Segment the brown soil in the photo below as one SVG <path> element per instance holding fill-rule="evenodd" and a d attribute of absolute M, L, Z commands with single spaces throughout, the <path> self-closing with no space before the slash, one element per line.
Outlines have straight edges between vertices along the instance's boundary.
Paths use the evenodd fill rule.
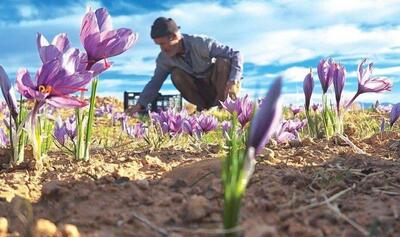
<path fill-rule="evenodd" d="M 95 236 L 221 236 L 221 214 L 223 205 L 220 164 L 223 154 L 217 146 L 208 146 L 194 153 L 171 148 L 150 152 L 144 148 L 138 149 L 135 143 L 111 149 L 96 150 L 88 163 L 74 161 L 60 153 L 50 153 L 51 159 L 42 170 L 3 170 L 0 174 L 0 215 L 8 220 L 8 236 L 30 236 L 30 229 L 36 229 L 34 236 L 77 236 L 75 226 L 82 236 Z M 243 235 L 252 237 L 273 236 L 400 236 L 400 161 L 399 156 L 400 138 L 397 133 L 386 133 L 361 141 L 352 141 L 367 154 L 355 153 L 352 148 L 337 139 L 337 142 L 324 140 L 313 141 L 306 139 L 300 143 L 283 146 L 270 145 L 258 159 L 255 172 L 250 182 L 242 207 L 240 228 Z"/>

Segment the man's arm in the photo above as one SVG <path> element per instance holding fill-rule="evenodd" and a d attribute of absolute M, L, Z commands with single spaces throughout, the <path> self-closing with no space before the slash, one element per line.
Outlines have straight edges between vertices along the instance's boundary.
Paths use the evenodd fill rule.
<path fill-rule="evenodd" d="M 220 44 L 213 40 L 209 42 L 210 57 L 212 57 L 219 58 L 217 57 L 225 58 L 229 59 L 231 64 L 231 69 L 229 77 L 230 82 L 231 81 L 238 81 L 242 78 L 243 66 L 243 59 L 241 54 L 239 51 L 235 50 L 228 46 Z"/>
<path fill-rule="evenodd" d="M 158 93 L 163 83 L 171 71 L 171 68 L 166 65 L 162 61 L 159 56 L 156 61 L 156 66 L 153 77 L 152 78 L 146 85 L 141 93 L 137 103 L 133 108 L 128 110 L 127 112 L 128 114 L 132 114 L 138 112 L 147 106 L 150 102 L 154 100 Z"/>

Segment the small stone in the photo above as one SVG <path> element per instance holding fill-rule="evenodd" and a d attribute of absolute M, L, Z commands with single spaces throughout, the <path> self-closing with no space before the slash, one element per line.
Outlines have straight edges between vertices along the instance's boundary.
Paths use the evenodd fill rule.
<path fill-rule="evenodd" d="M 8 226 L 8 222 L 6 218 L 2 217 L 0 217 L 0 237 L 5 237 L 7 236 Z"/>
<path fill-rule="evenodd" d="M 57 228 L 55 224 L 48 220 L 44 219 L 39 219 L 34 227 L 32 231 L 32 236 L 35 237 L 56 237 L 57 235 Z"/>
<path fill-rule="evenodd" d="M 301 144 L 302 143 L 298 140 L 290 140 L 289 143 L 290 146 L 293 147 L 299 147 Z"/>
<path fill-rule="evenodd" d="M 191 196 L 187 202 L 187 203 L 183 209 L 183 216 L 186 221 L 190 222 L 197 221 L 201 219 L 206 216 L 209 212 L 209 202 L 204 196 L 194 195 L 192 196 Z"/>
<path fill-rule="evenodd" d="M 61 232 L 63 237 L 80 237 L 80 234 L 77 227 L 74 225 L 70 224 L 66 224 L 61 227 Z"/>
<path fill-rule="evenodd" d="M 142 180 L 139 180 L 136 182 L 138 187 L 142 190 L 147 190 L 149 188 L 149 184 L 148 180 L 144 179 L 140 179 Z"/>

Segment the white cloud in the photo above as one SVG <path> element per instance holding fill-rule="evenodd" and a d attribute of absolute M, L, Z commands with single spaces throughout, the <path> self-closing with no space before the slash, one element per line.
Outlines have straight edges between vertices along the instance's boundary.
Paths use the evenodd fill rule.
<path fill-rule="evenodd" d="M 25 18 L 29 18 L 34 17 L 38 15 L 38 10 L 34 7 L 30 5 L 21 5 L 17 8 L 21 17 Z"/>
<path fill-rule="evenodd" d="M 367 57 L 376 62 L 375 75 L 385 75 L 399 78 L 399 72 L 400 34 L 400 4 L 393 0 L 378 1 L 370 0 L 345 0 L 308 1 L 286 0 L 282 1 L 241 1 L 225 6 L 212 1 L 175 4 L 170 10 L 152 11 L 141 14 L 113 17 L 114 28 L 125 27 L 130 28 L 139 33 L 139 40 L 135 46 L 123 54 L 111 59 L 114 63 L 110 71 L 126 75 L 152 75 L 156 62 L 149 59 L 157 57 L 159 49 L 150 38 L 150 27 L 154 19 L 161 15 L 174 18 L 184 33 L 205 34 L 242 51 L 245 61 L 256 65 L 253 74 L 245 78 L 244 85 L 248 87 L 255 83 L 265 84 L 275 76 L 281 75 L 289 82 L 301 83 L 309 69 L 301 66 L 291 67 L 276 73 L 265 74 L 265 71 L 257 71 L 257 65 L 267 65 L 272 64 L 282 66 L 318 57 L 333 56 L 346 65 L 356 65 L 361 58 Z M 100 7 L 99 1 L 92 1 L 87 4 L 75 4 L 70 6 L 69 13 L 53 19 L 39 20 L 29 20 L 30 17 L 35 16 L 36 10 L 28 5 L 20 10 L 20 14 L 25 16 L 26 20 L 14 25 L 0 23 L 0 31 L 9 33 L 0 42 L 1 55 L 0 61 L 9 73 L 15 73 L 18 67 L 29 67 L 34 74 L 40 63 L 37 53 L 35 39 L 36 32 L 44 32 L 49 39 L 61 32 L 67 32 L 74 46 L 82 48 L 79 41 L 79 29 L 86 5 L 92 5 L 93 9 Z M 105 81 L 104 86 L 112 86 L 116 84 L 120 86 L 128 85 L 130 81 L 125 82 L 121 81 Z M 355 72 L 349 72 L 348 77 L 355 76 Z"/>

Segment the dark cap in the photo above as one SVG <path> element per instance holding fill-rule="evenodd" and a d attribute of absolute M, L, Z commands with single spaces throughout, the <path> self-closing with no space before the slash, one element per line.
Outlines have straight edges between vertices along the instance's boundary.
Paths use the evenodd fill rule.
<path fill-rule="evenodd" d="M 175 33 L 181 28 L 177 26 L 174 20 L 170 18 L 160 17 L 154 21 L 154 22 L 151 28 L 151 38 L 155 39 L 156 38 L 167 36 L 171 34 Z"/>

